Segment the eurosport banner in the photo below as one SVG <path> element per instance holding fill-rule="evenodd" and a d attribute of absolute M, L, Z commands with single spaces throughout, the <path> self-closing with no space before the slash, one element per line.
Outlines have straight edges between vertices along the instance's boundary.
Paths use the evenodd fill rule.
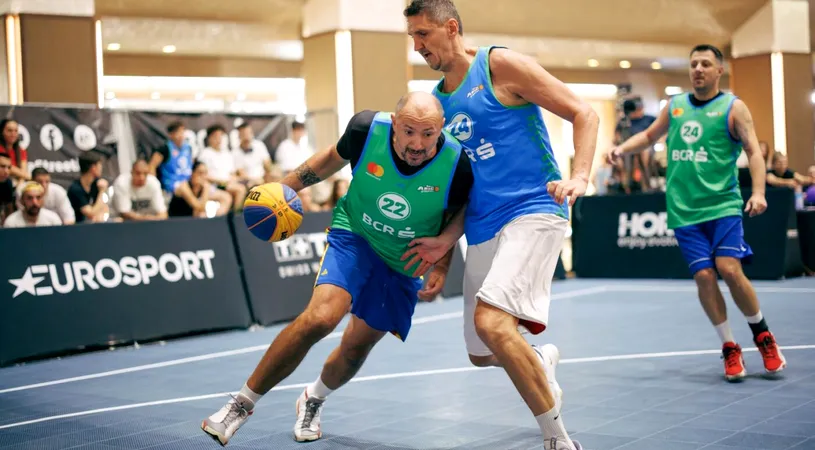
<path fill-rule="evenodd" d="M 97 153 L 104 162 L 103 176 L 111 180 L 120 174 L 117 155 L 117 140 L 112 132 L 111 115 L 110 111 L 91 108 L 74 108 L 1 105 L 0 110 L 0 117 L 13 119 L 18 122 L 21 145 L 27 151 L 29 172 L 38 167 L 43 167 L 51 173 L 52 181 L 66 187 L 80 176 L 79 157 L 86 153 Z"/>
<path fill-rule="evenodd" d="M 0 316 L 0 366 L 25 358 L 53 355 L 78 349 L 182 335 L 190 333 L 249 326 L 251 322 L 227 218 L 208 219 L 174 219 L 163 221 L 113 224 L 97 224 L 0 230 L 4 253 L 15 257 L 6 258 L 0 269 L 3 278 L 0 296 L 3 312 Z"/>
<path fill-rule="evenodd" d="M 279 242 L 270 243 L 261 241 L 249 232 L 241 215 L 234 216 L 233 221 L 235 237 L 246 283 L 246 288 L 254 319 L 258 324 L 265 325 L 293 319 L 305 309 L 311 297 L 316 277 L 320 267 L 320 262 L 326 246 L 327 235 L 326 231 L 331 222 L 332 212 L 306 213 L 299 231 L 287 239 Z M 456 250 L 455 258 L 447 277 L 443 296 L 461 295 L 463 271 L 463 260 L 460 250 Z"/>
<path fill-rule="evenodd" d="M 673 231 L 668 229 L 665 193 L 619 196 L 588 196 L 579 198 L 573 210 L 573 266 L 576 276 L 587 278 L 668 278 L 687 279 L 691 277 L 687 264 L 680 251 Z M 787 247 L 787 226 L 793 205 L 792 192 L 788 189 L 768 189 L 766 193 L 768 208 L 763 215 L 751 218 L 744 215 L 744 227 L 745 239 L 755 253 L 752 262 L 744 265 L 745 274 L 749 277 L 759 279 L 777 279 L 783 277 Z M 741 193 L 745 200 L 750 197 L 751 191 L 745 188 Z"/>
<path fill-rule="evenodd" d="M 245 122 L 249 124 L 254 133 L 254 137 L 265 145 L 272 159 L 278 145 L 289 136 L 289 121 L 286 115 L 259 115 L 216 113 L 193 113 L 130 111 L 128 113 L 136 150 L 137 156 L 147 159 L 155 149 L 165 144 L 169 137 L 167 131 L 168 125 L 176 121 L 181 121 L 185 126 L 186 130 L 185 137 L 192 147 L 193 155 L 197 156 L 205 146 L 206 129 L 213 125 L 219 124 L 227 131 L 229 138 L 224 143 L 230 150 L 239 148 L 238 127 Z"/>

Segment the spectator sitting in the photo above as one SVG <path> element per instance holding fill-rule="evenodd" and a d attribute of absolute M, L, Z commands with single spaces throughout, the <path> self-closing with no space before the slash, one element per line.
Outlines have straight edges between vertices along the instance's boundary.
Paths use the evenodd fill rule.
<path fill-rule="evenodd" d="M 169 139 L 166 144 L 158 148 L 150 157 L 150 173 L 158 178 L 167 197 L 171 196 L 179 184 L 185 182 L 190 178 L 192 170 L 192 148 L 184 138 L 185 128 L 183 123 L 177 121 L 169 124 L 167 128 Z"/>
<path fill-rule="evenodd" d="M 811 184 L 814 180 L 809 176 L 802 175 L 789 169 L 788 160 L 786 155 L 782 153 L 776 152 L 773 158 L 773 168 L 767 172 L 766 180 L 767 184 L 776 187 L 785 187 L 793 189 L 799 189 L 803 186 Z"/>
<path fill-rule="evenodd" d="M 249 188 L 262 184 L 270 182 L 277 181 L 282 178 L 282 173 L 277 165 L 272 164 L 271 158 L 268 150 L 265 144 L 260 141 L 255 139 L 253 131 L 248 123 L 243 123 L 238 127 L 239 139 L 239 145 L 232 153 L 236 171 L 239 180 Z"/>
<path fill-rule="evenodd" d="M 214 125 L 207 129 L 206 142 L 207 146 L 201 153 L 198 159 L 207 166 L 209 171 L 208 180 L 216 186 L 217 188 L 227 192 L 231 197 L 236 212 L 242 209 L 243 203 L 247 193 L 246 186 L 238 182 L 236 172 L 234 155 L 225 149 L 224 137 L 226 133 L 223 127 L 219 125 Z"/>
<path fill-rule="evenodd" d="M 22 208 L 11 214 L 6 220 L 4 226 L 6 228 L 16 228 L 50 226 L 59 226 L 63 224 L 58 214 L 43 207 L 43 203 L 45 194 L 45 189 L 38 183 L 32 181 L 24 184 L 21 191 Z"/>
<path fill-rule="evenodd" d="M 313 155 L 313 151 L 308 147 L 304 141 L 306 134 L 305 124 L 294 121 L 291 126 L 291 137 L 284 140 L 278 145 L 275 154 L 275 160 L 280 167 L 284 175 L 294 170 Z"/>
<path fill-rule="evenodd" d="M 102 161 L 94 153 L 87 153 L 79 158 L 80 178 L 70 185 L 68 191 L 68 197 L 75 213 L 76 222 L 81 223 L 86 221 L 97 222 L 104 222 L 107 206 L 103 200 L 103 195 L 107 191 L 109 184 L 102 176 Z"/>
<path fill-rule="evenodd" d="M 178 185 L 168 207 L 168 212 L 170 217 L 189 217 L 191 216 L 204 218 L 208 217 L 206 209 L 207 203 L 210 198 L 210 194 L 214 192 L 223 192 L 213 188 L 207 180 L 208 174 L 208 170 L 206 165 L 199 161 L 194 161 L 192 168 L 192 175 L 188 181 L 183 182 Z M 222 202 L 216 216 L 225 215 L 229 210 L 230 205 Z"/>
<path fill-rule="evenodd" d="M 0 120 L 0 130 L 2 130 L 2 137 L 0 137 L 2 145 L 0 151 L 4 151 L 8 155 L 11 160 L 11 177 L 15 185 L 29 179 L 29 175 L 27 169 L 27 151 L 20 146 L 19 125 L 14 119 L 7 119 Z"/>
<path fill-rule="evenodd" d="M 157 178 L 149 173 L 149 164 L 143 160 L 137 160 L 133 165 L 130 173 L 124 173 L 118 176 L 113 184 L 111 204 L 111 217 L 120 218 L 127 221 L 140 221 L 163 220 L 168 217 L 166 206 L 160 183 Z"/>
<path fill-rule="evenodd" d="M 39 167 L 32 170 L 32 179 L 43 187 L 44 193 L 42 208 L 56 213 L 60 218 L 63 225 L 73 225 L 75 222 L 75 213 L 68 197 L 67 192 L 61 185 L 51 183 L 51 177 L 49 172 L 45 168 Z M 22 183 L 18 186 L 17 193 L 17 209 L 23 209 L 22 198 L 22 190 L 26 183 Z"/>
<path fill-rule="evenodd" d="M 11 166 L 11 161 L 9 155 L 3 152 L 0 152 L 0 225 L 4 224 L 4 220 L 14 211 L 14 188 L 10 178 Z"/>
<path fill-rule="evenodd" d="M 312 196 L 312 187 L 308 187 L 298 192 L 298 195 L 302 203 L 303 212 L 316 212 L 323 211 L 319 204 L 315 203 Z"/>

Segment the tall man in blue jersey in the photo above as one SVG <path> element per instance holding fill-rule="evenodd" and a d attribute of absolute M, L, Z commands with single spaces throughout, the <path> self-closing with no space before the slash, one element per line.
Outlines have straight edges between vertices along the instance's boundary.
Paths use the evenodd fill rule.
<path fill-rule="evenodd" d="M 547 358 L 559 359 L 557 352 L 547 355 L 530 346 L 518 330 L 519 325 L 536 335 L 547 326 L 551 282 L 568 225 L 566 198 L 573 204 L 576 197 L 584 194 L 595 150 L 599 121 L 597 114 L 534 60 L 504 48 L 464 48 L 461 20 L 451 0 L 414 0 L 404 11 L 415 50 L 422 55 L 430 67 L 445 75 L 433 92 L 444 106 L 447 128 L 468 150 L 475 181 L 466 211 L 458 215 L 439 237 L 419 239 L 403 258 L 408 263 L 422 258 L 424 270 L 441 257 L 465 234 L 468 242 L 464 280 L 464 334 L 467 350 L 474 366 L 502 366 L 539 423 L 547 450 L 579 450 L 581 445 L 569 438 L 559 411 L 561 390 L 554 379 L 554 370 L 545 370 Z M 540 106 L 573 123 L 575 150 L 572 178 L 563 181 L 552 150 Z"/>

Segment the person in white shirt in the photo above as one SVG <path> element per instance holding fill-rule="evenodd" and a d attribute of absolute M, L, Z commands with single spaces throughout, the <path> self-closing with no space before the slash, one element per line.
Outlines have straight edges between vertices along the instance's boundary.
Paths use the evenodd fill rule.
<path fill-rule="evenodd" d="M 50 174 L 45 168 L 39 167 L 33 170 L 31 174 L 32 181 L 39 183 L 44 188 L 43 208 L 55 213 L 60 217 L 62 225 L 71 225 L 75 223 L 75 214 L 69 199 L 65 188 L 57 184 L 52 184 Z M 22 210 L 22 190 L 26 183 L 20 183 L 17 187 L 16 197 L 17 199 L 17 208 Z"/>
<path fill-rule="evenodd" d="M 53 226 L 58 226 L 62 225 L 62 221 L 56 213 L 42 207 L 45 193 L 44 187 L 35 181 L 23 183 L 21 198 L 22 204 L 22 208 L 8 216 L 4 224 L 4 228 L 15 228 Z"/>
<path fill-rule="evenodd" d="M 277 166 L 272 163 L 268 149 L 264 143 L 256 139 L 251 126 L 245 122 L 238 127 L 239 143 L 238 147 L 233 150 L 233 157 L 237 173 L 239 180 L 249 188 L 262 184 L 270 182 L 277 181 L 282 178 L 282 174 Z"/>
<path fill-rule="evenodd" d="M 243 207 L 243 202 L 247 194 L 246 186 L 238 182 L 236 171 L 234 156 L 227 150 L 226 142 L 224 138 L 226 134 L 225 129 L 219 125 L 214 125 L 207 128 L 206 145 L 197 159 L 206 165 L 209 171 L 208 180 L 219 189 L 228 193 L 232 198 L 232 204 L 237 212 Z"/>
<path fill-rule="evenodd" d="M 293 171 L 313 155 L 313 152 L 308 146 L 304 139 L 306 135 L 305 124 L 294 121 L 291 126 L 291 136 L 280 143 L 276 149 L 275 160 L 282 170 L 284 175 Z"/>
<path fill-rule="evenodd" d="M 111 204 L 111 217 L 131 221 L 163 220 L 168 217 L 167 210 L 160 182 L 156 177 L 150 174 L 149 164 L 143 160 L 137 160 L 133 165 L 130 173 L 124 173 L 118 176 L 113 184 Z"/>

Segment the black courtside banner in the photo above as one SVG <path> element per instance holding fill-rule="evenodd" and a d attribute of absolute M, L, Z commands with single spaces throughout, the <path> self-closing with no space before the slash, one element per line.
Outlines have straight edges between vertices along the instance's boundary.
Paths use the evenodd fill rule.
<path fill-rule="evenodd" d="M 4 365 L 24 358 L 53 355 L 85 348 L 183 335 L 189 333 L 250 326 L 251 322 L 227 218 L 208 219 L 176 219 L 164 221 L 114 224 L 97 224 L 0 230 L 4 254 L 16 255 L 5 260 L 0 271 L 3 277 L 0 299 L 3 313 L 0 317 L 0 364 Z"/>
<path fill-rule="evenodd" d="M 288 239 L 272 243 L 261 241 L 249 232 L 241 215 L 235 215 L 233 219 L 235 239 L 242 265 L 250 304 L 255 321 L 261 325 L 265 325 L 293 319 L 303 311 L 310 300 L 321 259 L 325 248 L 327 235 L 326 231 L 330 224 L 332 216 L 331 212 L 306 213 L 300 229 Z"/>
<path fill-rule="evenodd" d="M 0 109 L 0 117 L 14 119 L 19 125 L 21 145 L 28 153 L 28 171 L 41 166 L 51 173 L 52 181 L 66 187 L 80 176 L 78 158 L 84 153 L 96 153 L 104 162 L 103 177 L 112 180 L 119 175 L 116 140 L 112 132 L 111 115 L 109 111 L 92 108 L 73 108 L 2 105 Z"/>
<path fill-rule="evenodd" d="M 217 124 L 222 126 L 227 131 L 229 138 L 229 148 L 234 149 L 238 148 L 239 142 L 237 127 L 243 123 L 248 123 L 253 131 L 255 138 L 266 146 L 271 158 L 274 158 L 274 151 L 281 142 L 288 137 L 288 121 L 286 115 L 257 115 L 214 113 L 186 113 L 166 112 L 130 111 L 128 114 L 138 156 L 147 159 L 157 147 L 164 145 L 168 139 L 167 127 L 171 122 L 180 121 L 185 125 L 186 131 L 185 135 L 193 150 L 193 155 L 197 155 L 205 146 L 206 128 Z"/>
<path fill-rule="evenodd" d="M 578 199 L 573 210 L 573 265 L 575 274 L 579 277 L 592 278 L 691 278 L 687 265 L 679 250 L 673 231 L 668 229 L 665 197 L 664 193 L 621 196 L 589 196 Z M 744 216 L 745 239 L 754 251 L 753 263 L 744 265 L 744 271 L 749 277 L 757 279 L 778 279 L 784 276 L 784 265 L 786 254 L 787 224 L 791 213 L 792 201 L 792 191 L 783 189 L 767 189 L 768 209 L 763 215 L 751 218 Z M 751 191 L 746 189 L 742 191 L 743 198 L 748 200 Z"/>

